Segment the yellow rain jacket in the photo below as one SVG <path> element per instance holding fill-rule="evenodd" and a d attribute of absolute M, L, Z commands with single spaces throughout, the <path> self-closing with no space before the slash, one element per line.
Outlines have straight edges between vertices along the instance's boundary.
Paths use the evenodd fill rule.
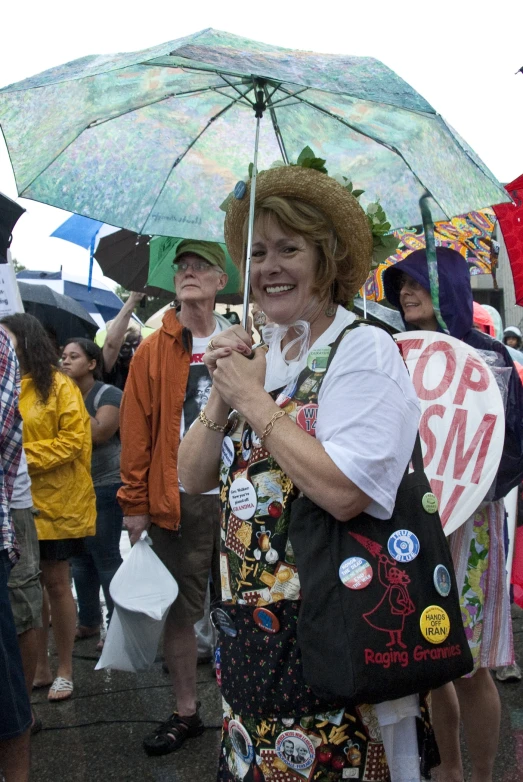
<path fill-rule="evenodd" d="M 39 540 L 54 540 L 95 535 L 96 513 L 96 501 L 91 475 L 91 455 L 92 445 L 90 421 L 80 390 L 72 380 L 56 370 L 53 388 L 45 406 L 37 394 L 31 375 L 27 374 L 22 377 L 19 405 L 23 421 L 23 443 L 32 482 L 32 495 L 34 504 L 40 513 L 35 519 Z"/>

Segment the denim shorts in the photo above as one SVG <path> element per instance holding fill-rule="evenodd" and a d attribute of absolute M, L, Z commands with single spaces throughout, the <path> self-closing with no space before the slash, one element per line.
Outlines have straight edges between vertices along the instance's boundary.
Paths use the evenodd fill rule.
<path fill-rule="evenodd" d="M 25 681 L 17 635 L 8 594 L 8 580 L 11 569 L 11 563 L 5 549 L 0 551 L 0 741 L 14 738 L 23 734 L 30 727 L 32 720 L 31 709 Z"/>
<path fill-rule="evenodd" d="M 17 632 L 19 635 L 31 629 L 41 628 L 42 624 L 42 589 L 40 581 L 40 570 L 39 566 L 40 556 L 39 546 L 32 508 L 20 509 L 11 508 L 11 513 L 16 537 L 20 551 L 20 559 L 11 571 L 8 583 L 10 600 Z"/>

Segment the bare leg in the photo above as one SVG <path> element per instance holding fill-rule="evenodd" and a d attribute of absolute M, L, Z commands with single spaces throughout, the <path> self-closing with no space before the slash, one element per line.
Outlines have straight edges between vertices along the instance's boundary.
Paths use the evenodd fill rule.
<path fill-rule="evenodd" d="M 47 590 L 43 588 L 42 627 L 36 630 L 37 656 L 37 661 L 36 670 L 34 678 L 34 686 L 39 687 L 50 685 L 53 681 L 53 677 L 49 662 L 48 647 L 49 626 L 50 614 Z M 44 588 L 43 578 L 42 576 L 42 585 Z"/>
<path fill-rule="evenodd" d="M 196 637 L 193 625 L 178 625 L 168 616 L 165 627 L 164 638 L 164 656 L 167 663 L 180 716 L 190 716 L 196 713 L 197 648 Z"/>
<path fill-rule="evenodd" d="M 4 782 L 28 782 L 30 769 L 30 731 L 28 730 L 22 735 L 12 739 L 0 741 L 0 774 L 3 774 Z"/>
<path fill-rule="evenodd" d="M 65 561 L 50 561 L 42 560 L 41 566 L 44 583 L 48 593 L 53 625 L 53 630 L 58 656 L 58 664 L 57 675 L 72 681 L 72 657 L 76 625 L 76 608 L 69 580 L 69 563 Z M 62 699 L 58 696 L 54 699 Z"/>
<path fill-rule="evenodd" d="M 31 629 L 18 636 L 18 640 L 21 654 L 25 680 L 29 697 L 31 697 L 31 693 L 36 672 L 38 654 L 37 629 Z"/>
<path fill-rule="evenodd" d="M 435 779 L 439 782 L 462 782 L 464 778 L 461 758 L 459 733 L 460 723 L 460 711 L 458 697 L 453 683 L 449 683 L 431 692 L 432 704 L 432 722 L 441 758 L 441 765 L 434 769 Z"/>
<path fill-rule="evenodd" d="M 472 766 L 472 773 L 471 782 L 493 782 L 493 769 L 498 746 L 501 716 L 501 705 L 498 692 L 489 670 L 485 668 L 480 668 L 473 677 L 459 679 L 455 683 L 464 728 L 465 738 Z"/>

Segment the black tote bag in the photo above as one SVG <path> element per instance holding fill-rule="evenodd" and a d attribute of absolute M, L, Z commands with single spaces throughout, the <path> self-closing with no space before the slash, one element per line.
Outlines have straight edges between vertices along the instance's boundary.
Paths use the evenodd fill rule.
<path fill-rule="evenodd" d="M 377 703 L 436 688 L 471 671 L 473 662 L 463 627 L 453 564 L 429 482 L 424 473 L 420 441 L 418 435 L 412 459 L 413 471 L 405 473 L 399 488 L 392 519 L 383 521 L 363 513 L 348 522 L 339 522 L 305 496 L 298 498 L 292 503 L 289 533 L 300 577 L 302 600 L 298 621 L 297 635 L 302 657 L 304 679 L 316 695 L 328 701 L 342 698 L 354 703 Z"/>

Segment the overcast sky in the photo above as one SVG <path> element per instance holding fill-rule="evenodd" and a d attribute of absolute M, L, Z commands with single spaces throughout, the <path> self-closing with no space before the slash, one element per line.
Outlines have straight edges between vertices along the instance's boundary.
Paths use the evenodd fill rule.
<path fill-rule="evenodd" d="M 0 48 L 0 87 L 12 83 L 51 67 L 86 55 L 138 50 L 210 27 L 217 28 L 275 45 L 320 52 L 372 56 L 383 61 L 424 96 L 469 143 L 501 182 L 508 182 L 523 173 L 523 74 L 514 75 L 523 64 L 523 0 L 510 0 L 440 3 L 405 0 L 360 0 L 324 0 L 315 3 L 266 0 L 262 3 L 200 0 L 190 3 L 149 1 L 143 5 L 115 0 L 90 0 L 82 3 L 69 0 L 29 0 L 2 7 L 2 40 Z M 49 235 L 68 215 L 60 210 L 26 200 L 20 201 L 27 210 L 15 229 L 12 250 L 15 257 L 29 268 L 58 270 L 60 266 L 77 275 L 87 275 L 88 252 Z M 16 198 L 16 188 L 4 142 L 0 137 L 0 191 Z"/>

